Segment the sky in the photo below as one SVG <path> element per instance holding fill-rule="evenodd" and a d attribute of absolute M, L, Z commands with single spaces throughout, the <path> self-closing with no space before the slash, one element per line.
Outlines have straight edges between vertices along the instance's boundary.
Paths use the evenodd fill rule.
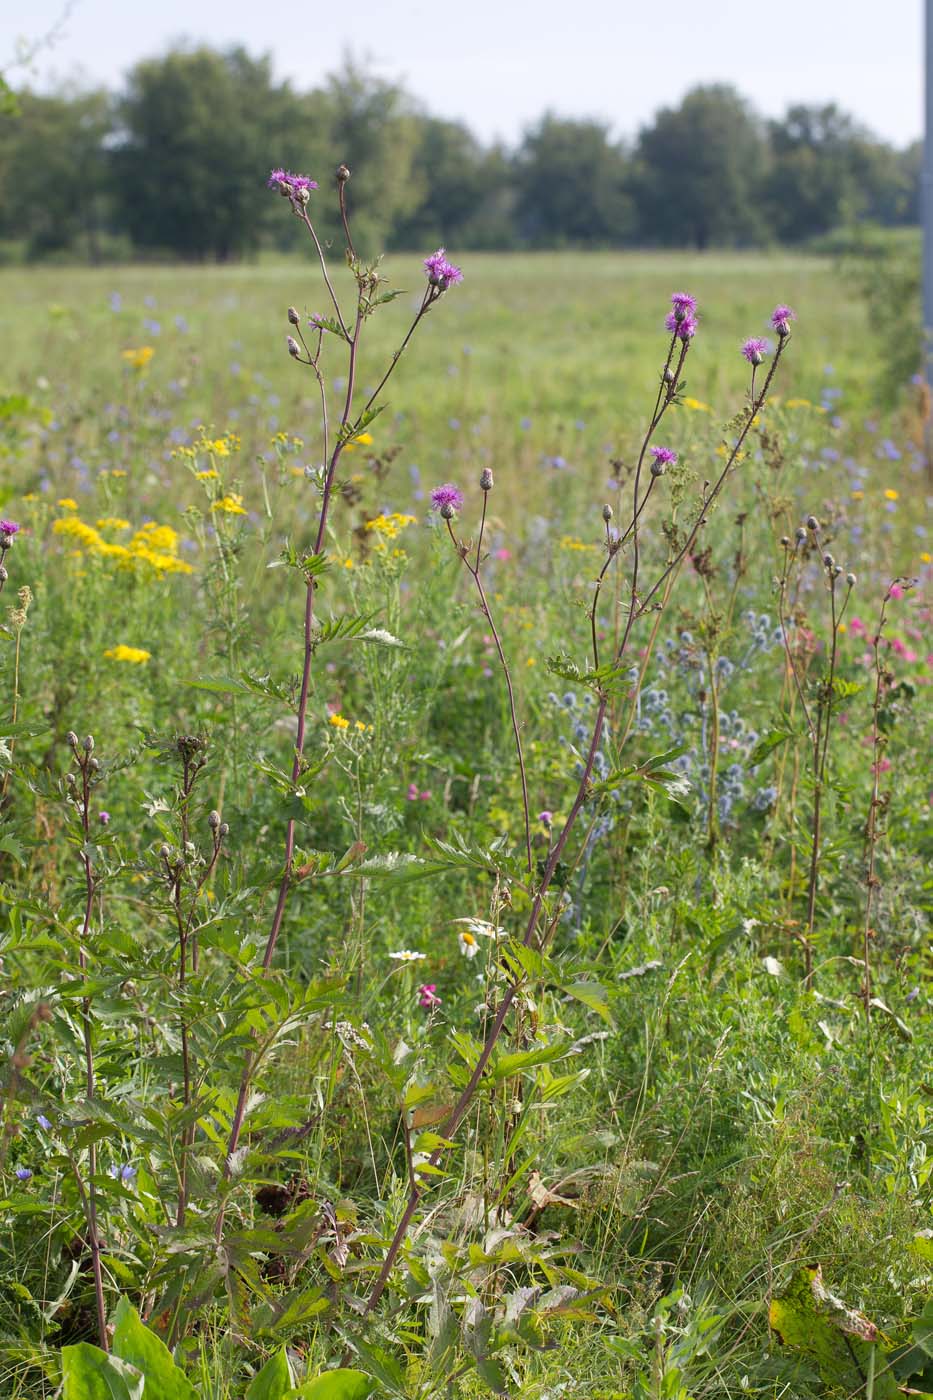
<path fill-rule="evenodd" d="M 382 77 L 401 81 L 435 115 L 464 120 L 484 141 L 499 137 L 511 145 L 544 110 L 606 120 L 616 136 L 632 137 L 660 106 L 675 103 L 694 84 L 724 80 L 735 85 L 767 116 L 779 115 L 790 102 L 837 103 L 879 135 L 902 146 L 922 133 L 922 0 L 728 0 L 534 0 L 467 0 L 459 5 L 432 0 L 187 0 L 73 0 L 51 47 L 42 49 L 28 69 L 8 70 L 18 39 L 35 40 L 55 27 L 68 0 L 0 0 L 0 67 L 17 86 L 27 77 L 39 87 L 65 77 L 116 86 L 135 61 L 161 52 L 182 38 L 220 46 L 241 43 L 253 54 L 272 53 L 276 74 L 303 89 L 316 86 L 350 52 Z"/>

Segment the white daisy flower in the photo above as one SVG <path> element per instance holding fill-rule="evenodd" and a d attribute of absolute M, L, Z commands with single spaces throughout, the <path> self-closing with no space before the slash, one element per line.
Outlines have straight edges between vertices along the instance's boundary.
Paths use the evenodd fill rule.
<path fill-rule="evenodd" d="M 415 962 L 426 959 L 427 955 L 422 952 L 415 951 L 408 949 L 401 949 L 401 950 L 390 952 L 388 956 L 392 960 L 403 962 Z"/>

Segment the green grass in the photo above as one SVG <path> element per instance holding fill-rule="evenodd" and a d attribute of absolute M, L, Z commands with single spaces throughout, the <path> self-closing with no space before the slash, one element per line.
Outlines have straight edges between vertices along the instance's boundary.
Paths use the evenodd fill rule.
<path fill-rule="evenodd" d="M 303 470 L 321 459 L 315 379 L 288 358 L 286 309 L 327 310 L 315 266 L 0 271 L 0 511 L 23 525 L 5 559 L 4 624 L 0 640 L 0 1002 L 4 1042 L 0 1062 L 0 1396 L 51 1396 L 59 1385 L 61 1345 L 97 1339 L 83 1191 L 95 1149 L 108 1316 L 125 1295 L 163 1336 L 204 1396 L 243 1396 L 250 1374 L 282 1344 L 309 1377 L 349 1356 L 383 1395 L 700 1397 L 848 1395 L 857 1387 L 845 1358 L 827 1370 L 769 1335 L 766 1308 L 804 1265 L 821 1263 L 825 1284 L 899 1340 L 931 1298 L 930 887 L 931 634 L 928 481 L 916 399 L 885 415 L 872 400 L 884 364 L 864 307 L 826 261 L 796 255 L 473 256 L 405 353 L 367 445 L 342 460 L 315 613 L 389 631 L 402 646 L 322 639 L 313 661 L 305 776 L 290 784 L 305 584 L 281 554 L 310 547 L 319 501 Z M 597 779 L 615 771 L 617 798 L 592 790 L 547 899 L 548 961 L 530 964 L 498 1054 L 531 1055 L 493 1066 L 419 1208 L 385 1295 L 370 1318 L 359 1315 L 406 1202 L 405 1133 L 436 1130 L 476 1059 L 486 1016 L 522 969 L 516 953 L 543 863 L 572 805 L 595 704 L 586 681 L 593 579 L 604 558 L 603 501 L 624 527 L 633 465 L 665 355 L 668 295 L 683 286 L 701 299 L 701 329 L 687 359 L 686 396 L 653 437 L 680 453 L 644 516 L 641 590 L 668 555 L 662 525 L 692 520 L 702 483 L 716 480 L 748 385 L 738 347 L 783 299 L 799 314 L 769 405 L 736 470 L 665 610 L 640 619 L 614 693 Z M 858 576 L 840 642 L 815 926 L 813 990 L 802 983 L 812 791 L 803 718 L 777 632 L 781 542 L 813 511 L 823 521 L 822 547 Z M 524 873 L 521 794 L 505 686 L 469 575 L 427 509 L 426 492 L 450 480 L 468 496 L 454 530 L 475 538 L 484 466 L 493 467 L 483 578 L 514 680 L 528 778 L 535 870 Z M 870 637 L 891 578 L 919 579 L 888 605 L 878 876 L 870 940 L 874 1010 L 864 1010 L 865 829 L 872 789 Z M 809 703 L 816 707 L 831 628 L 818 548 L 810 540 L 789 592 Z M 405 328 L 410 298 L 400 298 L 366 325 L 359 385 L 374 386 Z M 287 816 L 296 816 L 297 867 L 271 978 L 258 973 L 278 888 Z M 76 822 L 67 731 L 95 737 L 89 835 Z M 246 1051 L 263 1046 L 233 1179 L 224 1180 L 224 1154 Z M 201 949 L 180 986 L 173 869 Z M 604 658 L 629 600 L 610 575 L 596 612 Z M 178 736 L 203 738 L 205 765 L 187 798 Z M 78 942 L 87 892 L 82 850 L 95 873 L 85 984 Z M 501 931 L 464 957 L 461 919 L 488 920 Z M 392 254 L 385 275 L 418 291 L 419 258 Z M 324 364 L 334 419 L 345 369 L 334 343 Z M 720 805 L 707 801 L 715 689 Z M 96 1090 L 87 1102 L 83 1007 L 88 996 Z M 188 1153 L 187 1219 L 177 1226 L 180 1161 Z M 231 828 L 212 866 L 212 809 Z M 183 1109 L 182 1023 L 195 1087 Z M 105 656 L 119 644 L 149 653 L 138 665 Z M 147 520 L 165 528 L 145 548 L 131 543 Z M 433 1012 L 417 1004 L 422 983 L 442 997 Z M 140 372 L 122 352 L 154 348 Z M 236 433 L 228 454 L 202 443 Z M 644 658 L 640 696 L 626 673 Z"/>

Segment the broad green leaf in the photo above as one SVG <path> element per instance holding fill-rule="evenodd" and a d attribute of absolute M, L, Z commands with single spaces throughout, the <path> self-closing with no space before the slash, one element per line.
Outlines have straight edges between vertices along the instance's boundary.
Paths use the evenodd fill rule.
<path fill-rule="evenodd" d="M 373 1381 L 361 1371 L 345 1368 L 338 1368 L 306 1382 L 291 1394 L 304 1400 L 366 1400 L 373 1388 Z"/>
<path fill-rule="evenodd" d="M 145 1379 L 136 1368 L 119 1357 L 109 1355 L 99 1348 L 88 1343 L 62 1347 L 63 1387 L 61 1400 L 142 1400 Z"/>
<path fill-rule="evenodd" d="M 863 1391 L 873 1361 L 875 1400 L 902 1400 L 894 1376 L 885 1368 L 880 1330 L 869 1319 L 831 1294 L 824 1286 L 820 1268 L 805 1266 L 797 1272 L 785 1294 L 773 1299 L 769 1311 L 769 1324 L 784 1345 L 800 1352 L 816 1363 L 825 1385 L 852 1395 Z"/>
<path fill-rule="evenodd" d="M 270 1357 L 252 1380 L 246 1391 L 245 1400 L 280 1400 L 293 1389 L 293 1378 L 284 1345 Z"/>
<path fill-rule="evenodd" d="M 114 1354 L 137 1368 L 145 1378 L 147 1396 L 158 1396 L 160 1400 L 198 1400 L 197 1392 L 185 1375 L 176 1365 L 168 1348 L 154 1332 L 143 1324 L 134 1308 L 125 1297 L 120 1299 L 116 1312 L 113 1341 Z"/>

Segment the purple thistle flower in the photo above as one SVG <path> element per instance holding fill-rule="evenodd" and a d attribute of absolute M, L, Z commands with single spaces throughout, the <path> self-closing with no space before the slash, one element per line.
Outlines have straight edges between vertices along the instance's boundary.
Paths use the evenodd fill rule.
<path fill-rule="evenodd" d="M 11 538 L 17 534 L 21 528 L 20 524 L 10 520 L 0 519 L 0 534 Z"/>
<path fill-rule="evenodd" d="M 546 828 L 550 829 L 553 822 L 553 812 L 547 809 L 543 809 L 538 815 L 538 821 Z"/>
<path fill-rule="evenodd" d="M 671 295 L 672 312 L 679 323 L 688 317 L 696 318 L 697 306 L 696 298 L 690 294 L 683 292 L 677 292 Z"/>
<path fill-rule="evenodd" d="M 440 291 L 444 291 L 451 285 L 461 282 L 463 278 L 462 270 L 447 259 L 445 247 L 441 247 L 433 254 L 424 260 L 424 268 L 430 284 L 438 287 Z"/>
<path fill-rule="evenodd" d="M 782 338 L 790 334 L 790 323 L 796 319 L 796 313 L 788 305 L 778 304 L 771 315 L 771 325 L 778 336 Z"/>
<path fill-rule="evenodd" d="M 770 345 L 767 339 L 758 337 L 753 337 L 746 340 L 741 348 L 741 353 L 752 366 L 759 366 L 770 350 Z"/>
<path fill-rule="evenodd" d="M 463 493 L 454 485 L 447 483 L 432 490 L 430 494 L 431 508 L 436 511 L 442 511 L 446 506 L 457 512 L 462 509 L 464 501 Z"/>
<path fill-rule="evenodd" d="M 24 1183 L 32 1179 L 33 1173 L 31 1169 L 24 1167 L 20 1167 L 15 1170 L 15 1174 L 18 1180 Z"/>
<path fill-rule="evenodd" d="M 669 466 L 675 465 L 677 459 L 677 453 L 666 447 L 651 446 L 650 451 L 652 457 L 651 470 L 653 476 L 661 476 Z"/>
<path fill-rule="evenodd" d="M 289 172 L 281 168 L 275 168 L 271 172 L 266 186 L 271 189 L 277 189 L 284 195 L 295 195 L 304 190 L 310 191 L 318 188 L 317 182 L 307 177 Z"/>
<path fill-rule="evenodd" d="M 694 315 L 689 313 L 679 318 L 676 311 L 671 311 L 665 318 L 665 328 L 670 332 L 676 335 L 683 342 L 689 341 L 696 333 L 698 326 L 698 318 Z"/>
<path fill-rule="evenodd" d="M 109 824 L 110 820 L 110 816 L 109 812 L 102 810 L 99 814 L 98 820 L 101 825 L 105 826 Z"/>

